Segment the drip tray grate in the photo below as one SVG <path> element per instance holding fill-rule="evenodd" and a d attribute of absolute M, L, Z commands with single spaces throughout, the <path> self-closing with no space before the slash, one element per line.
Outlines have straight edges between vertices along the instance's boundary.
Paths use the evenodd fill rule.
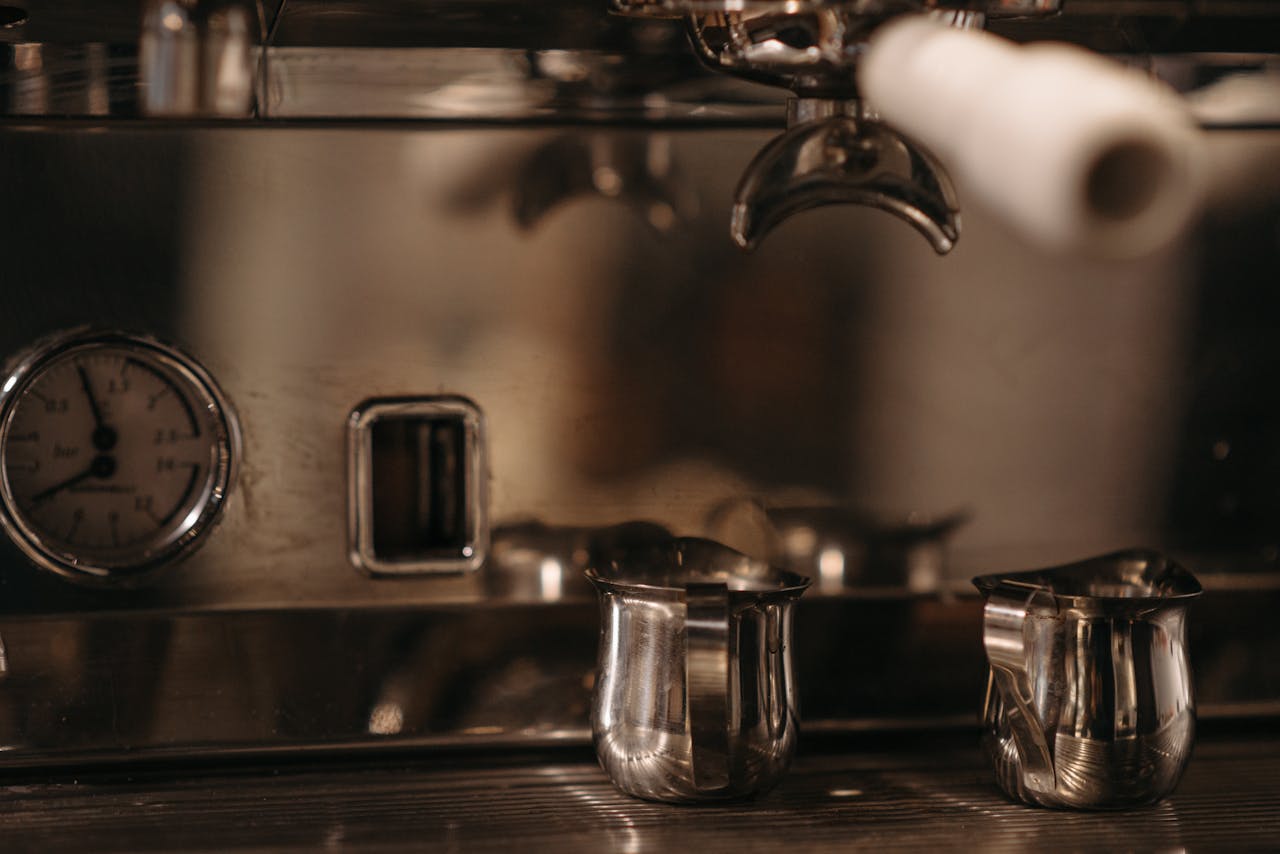
<path fill-rule="evenodd" d="M 575 751 L 508 759 L 428 756 L 379 765 L 295 764 L 277 767 L 99 774 L 88 778 L 12 782 L 0 790 L 0 844 L 5 850 L 310 849 L 333 846 L 418 849 L 435 845 L 463 850 L 654 851 L 691 848 L 703 854 L 765 850 L 933 849 L 1001 851 L 1266 848 L 1280 841 L 1280 739 L 1202 742 L 1176 795 L 1155 807 L 1125 812 L 1083 813 L 1036 809 L 1013 804 L 1000 796 L 976 747 L 921 746 L 891 753 L 866 751 L 823 754 L 808 744 L 789 775 L 775 792 L 748 803 L 702 807 L 674 806 L 640 801 L 618 794 L 588 755 Z"/>

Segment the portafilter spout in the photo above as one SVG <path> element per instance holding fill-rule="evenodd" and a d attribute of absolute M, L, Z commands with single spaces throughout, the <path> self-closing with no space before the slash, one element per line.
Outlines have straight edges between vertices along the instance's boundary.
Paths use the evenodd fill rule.
<path fill-rule="evenodd" d="M 787 132 L 768 144 L 747 168 L 736 193 L 731 229 L 734 241 L 747 250 L 788 217 L 815 206 L 851 202 L 889 211 L 918 229 L 940 255 L 952 249 L 959 235 L 958 205 L 943 166 L 955 174 L 961 187 L 1043 250 L 1128 258 L 1157 250 L 1177 237 L 1198 208 L 1198 137 L 1182 101 L 1159 82 L 1081 48 L 1041 44 L 1024 47 L 981 31 L 988 17 L 1046 15 L 1059 10 L 1061 0 L 614 0 L 628 14 L 682 16 L 696 53 L 712 69 L 792 90 Z"/>
<path fill-rule="evenodd" d="M 792 98 L 788 105 L 788 130 L 765 146 L 749 164 L 736 188 L 729 231 L 736 245 L 746 250 L 754 249 L 768 232 L 796 213 L 826 204 L 858 204 L 894 213 L 921 233 L 939 255 L 951 251 L 959 236 L 960 218 L 955 196 L 944 170 L 924 151 L 874 118 L 859 101 Z"/>
<path fill-rule="evenodd" d="M 694 50 L 709 67 L 758 82 L 786 87 L 794 93 L 788 104 L 788 130 L 764 147 L 745 170 L 735 193 L 730 229 L 732 240 L 743 249 L 752 250 L 767 233 L 800 211 L 831 204 L 857 204 L 891 212 L 918 230 L 940 255 L 952 250 L 960 234 L 959 209 L 948 177 L 926 150 L 881 122 L 872 107 L 859 98 L 854 73 L 870 34 L 884 21 L 907 12 L 935 10 L 950 25 L 964 27 L 981 25 L 983 13 L 965 8 L 974 4 L 920 0 L 844 0 L 840 2 L 747 0 L 619 0 L 626 11 L 646 14 L 683 13 Z"/>

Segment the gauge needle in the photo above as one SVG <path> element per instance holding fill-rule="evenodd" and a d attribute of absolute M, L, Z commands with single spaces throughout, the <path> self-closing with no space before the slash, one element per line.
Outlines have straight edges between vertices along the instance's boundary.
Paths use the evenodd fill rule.
<path fill-rule="evenodd" d="M 115 430 L 105 424 L 101 409 L 93 392 L 88 374 L 83 365 L 77 363 L 76 367 L 81 381 L 82 386 L 89 403 L 95 422 L 95 428 L 92 439 L 95 448 L 100 451 L 107 451 L 112 449 L 118 440 Z"/>
<path fill-rule="evenodd" d="M 93 393 L 88 375 L 83 365 L 78 364 L 76 365 L 83 389 L 88 400 L 95 422 L 95 426 L 100 430 L 104 425 L 101 410 Z"/>
<path fill-rule="evenodd" d="M 32 503 L 37 503 L 47 500 L 63 490 L 70 488 L 89 478 L 94 477 L 105 479 L 114 474 L 116 467 L 115 459 L 109 456 L 101 455 L 94 459 L 87 469 L 59 483 L 33 495 L 30 499 Z"/>

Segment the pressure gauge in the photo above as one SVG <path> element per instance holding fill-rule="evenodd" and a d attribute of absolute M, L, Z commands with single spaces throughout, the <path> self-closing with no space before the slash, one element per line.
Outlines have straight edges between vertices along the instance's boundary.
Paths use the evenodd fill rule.
<path fill-rule="evenodd" d="M 219 515 L 232 483 L 239 447 L 239 433 L 234 414 L 210 375 L 192 357 L 148 337 L 115 332 L 77 332 L 43 343 L 18 359 L 0 390 L 0 521 L 11 538 L 37 565 L 74 580 L 114 584 L 133 582 L 185 555 L 200 544 Z"/>

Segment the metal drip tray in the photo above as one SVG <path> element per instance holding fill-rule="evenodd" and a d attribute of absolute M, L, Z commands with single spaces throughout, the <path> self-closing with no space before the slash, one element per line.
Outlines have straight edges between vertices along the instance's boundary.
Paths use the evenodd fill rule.
<path fill-rule="evenodd" d="M 117 775 L 13 785 L 0 789 L 0 842 L 6 850 L 316 849 L 334 847 L 472 850 L 641 851 L 690 850 L 719 851 L 864 849 L 1027 851 L 1264 849 L 1273 846 L 1280 832 L 1280 739 L 1202 741 L 1176 794 L 1155 807 L 1125 812 L 1070 812 L 1023 807 L 1001 797 L 971 737 L 917 738 L 909 743 L 827 753 L 807 743 L 790 774 L 770 795 L 737 805 L 685 807 L 643 802 L 617 793 L 591 758 L 578 750 L 537 756 L 425 759 L 373 766 L 299 766 L 180 775 Z"/>

